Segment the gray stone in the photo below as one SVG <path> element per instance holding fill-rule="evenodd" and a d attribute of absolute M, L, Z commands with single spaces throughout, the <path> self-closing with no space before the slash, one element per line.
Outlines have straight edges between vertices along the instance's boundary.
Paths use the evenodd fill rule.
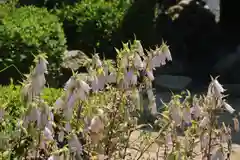
<path fill-rule="evenodd" d="M 183 90 L 184 89 L 191 83 L 192 79 L 188 77 L 184 76 L 180 76 L 166 75 L 159 75 L 155 77 L 155 85 L 157 86 L 166 88 L 171 89 Z"/>

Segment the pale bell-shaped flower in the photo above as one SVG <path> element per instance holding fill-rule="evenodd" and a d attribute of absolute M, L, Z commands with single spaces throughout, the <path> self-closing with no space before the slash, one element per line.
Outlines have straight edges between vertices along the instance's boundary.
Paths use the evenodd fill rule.
<path fill-rule="evenodd" d="M 227 143 L 230 139 L 231 141 L 231 135 L 227 133 L 223 132 L 221 132 L 220 135 L 220 142 L 223 143 Z"/>
<path fill-rule="evenodd" d="M 117 77 L 116 78 L 116 73 L 110 73 L 107 78 L 107 82 L 110 83 L 116 83 Z"/>
<path fill-rule="evenodd" d="M 154 98 L 151 102 L 150 100 L 149 107 L 150 109 L 151 107 L 151 114 L 156 115 L 158 113 L 157 110 L 157 105 L 155 100 Z"/>
<path fill-rule="evenodd" d="M 67 132 L 71 132 L 72 130 L 71 124 L 68 122 L 65 124 L 65 129 Z"/>
<path fill-rule="evenodd" d="M 207 125 L 208 125 L 210 121 L 208 116 L 204 116 L 204 117 L 200 122 L 199 126 L 203 128 L 207 127 Z"/>
<path fill-rule="evenodd" d="M 144 51 L 140 41 L 136 41 L 137 52 L 138 52 L 140 56 L 144 56 Z"/>
<path fill-rule="evenodd" d="M 98 156 L 97 154 L 97 159 L 100 160 L 104 160 L 108 159 L 108 156 L 107 156 L 103 154 L 99 154 Z"/>
<path fill-rule="evenodd" d="M 76 84 L 76 80 L 75 77 L 70 77 L 68 81 L 66 83 L 64 87 L 64 90 L 66 90 L 74 88 Z"/>
<path fill-rule="evenodd" d="M 68 99 L 67 104 L 67 108 L 73 108 L 76 101 L 76 97 L 75 94 L 74 94 L 70 95 L 70 97 Z"/>
<path fill-rule="evenodd" d="M 150 101 L 155 98 L 153 91 L 150 87 L 148 90 L 147 88 L 147 93 L 149 101 Z"/>
<path fill-rule="evenodd" d="M 147 70 L 146 73 L 148 78 L 152 81 L 155 79 L 153 73 L 153 71 L 151 70 Z"/>
<path fill-rule="evenodd" d="M 48 118 L 48 114 L 44 113 L 41 113 L 40 118 L 40 120 L 38 120 L 38 126 L 39 128 L 43 128 L 47 125 L 49 121 Z"/>
<path fill-rule="evenodd" d="M 33 122 L 37 121 L 41 115 L 41 113 L 39 109 L 35 107 L 34 106 L 31 110 L 29 115 L 28 116 L 29 120 Z"/>
<path fill-rule="evenodd" d="M 51 156 L 46 160 L 61 160 L 60 156 L 56 155 L 53 155 Z"/>
<path fill-rule="evenodd" d="M 203 134 L 200 138 L 201 149 L 203 150 L 206 149 L 207 145 L 208 147 L 209 140 L 209 136 L 206 132 L 205 134 Z"/>
<path fill-rule="evenodd" d="M 170 109 L 170 113 L 171 117 L 177 126 L 181 124 L 182 121 L 180 108 L 177 106 L 171 106 Z"/>
<path fill-rule="evenodd" d="M 24 101 L 31 102 L 32 102 L 33 98 L 33 94 L 32 87 L 31 83 L 25 85 L 24 86 L 21 92 L 21 95 L 24 100 Z"/>
<path fill-rule="evenodd" d="M 105 86 L 106 80 L 106 76 L 105 76 L 102 74 L 98 76 L 98 85 L 100 90 L 103 90 Z"/>
<path fill-rule="evenodd" d="M 157 55 L 153 57 L 152 60 L 152 66 L 153 68 L 158 67 L 162 66 L 161 65 L 161 57 L 158 55 Z"/>
<path fill-rule="evenodd" d="M 89 85 L 88 85 L 85 81 L 81 80 L 79 82 L 82 89 L 88 94 L 90 89 L 91 89 Z"/>
<path fill-rule="evenodd" d="M 71 152 L 75 153 L 80 156 L 82 153 L 82 145 L 79 140 L 77 136 L 75 134 L 71 135 L 71 136 L 68 141 L 69 149 L 70 147 Z"/>
<path fill-rule="evenodd" d="M 51 131 L 50 132 L 50 128 L 49 130 L 46 126 L 44 129 L 44 136 L 47 141 L 52 141 L 53 139 L 53 135 Z"/>
<path fill-rule="evenodd" d="M 44 74 L 40 75 L 34 76 L 32 78 L 32 91 L 34 94 L 34 96 L 39 95 L 41 92 L 46 82 L 46 80 Z"/>
<path fill-rule="evenodd" d="M 102 139 L 103 135 L 104 134 L 100 133 L 91 132 L 90 134 L 91 142 L 94 144 L 100 143 L 98 142 Z"/>
<path fill-rule="evenodd" d="M 40 57 L 37 64 L 36 65 L 34 72 L 34 75 L 37 75 L 46 73 L 47 74 L 48 73 L 47 69 L 48 61 L 45 59 Z"/>
<path fill-rule="evenodd" d="M 172 136 L 171 133 L 167 133 L 165 137 L 165 143 L 168 147 L 169 146 L 173 144 L 172 140 Z"/>
<path fill-rule="evenodd" d="M 214 81 L 213 79 L 213 84 L 216 89 L 219 93 L 223 93 L 225 90 L 222 86 L 218 81 L 216 78 Z"/>
<path fill-rule="evenodd" d="M 201 113 L 202 112 L 200 107 L 198 106 L 200 105 L 194 105 L 191 109 L 191 114 L 192 114 L 194 118 L 196 118 L 200 117 Z"/>
<path fill-rule="evenodd" d="M 65 104 L 65 102 L 61 99 L 63 98 L 58 98 L 55 103 L 55 107 L 58 109 L 63 109 Z"/>
<path fill-rule="evenodd" d="M 63 142 L 64 140 L 64 135 L 65 137 L 64 131 L 60 131 L 58 134 L 58 140 L 59 142 Z"/>
<path fill-rule="evenodd" d="M 235 109 L 231 108 L 233 107 L 228 104 L 229 103 L 224 102 L 224 104 L 223 104 L 225 108 L 229 113 L 233 114 L 235 111 Z"/>
<path fill-rule="evenodd" d="M 87 94 L 83 89 L 79 89 L 77 93 L 78 93 L 78 95 L 79 99 L 84 101 L 85 100 L 87 99 L 87 95 L 85 94 Z"/>
<path fill-rule="evenodd" d="M 225 160 L 224 154 L 220 148 L 218 149 L 212 154 L 211 159 L 212 160 Z"/>
<path fill-rule="evenodd" d="M 53 127 L 54 118 L 54 114 L 51 112 L 50 112 L 48 117 L 49 119 L 46 125 L 47 129 L 48 127 L 53 133 L 53 129 L 52 125 Z"/>
<path fill-rule="evenodd" d="M 128 65 L 129 61 L 127 56 L 126 55 L 122 57 L 124 58 L 121 59 L 121 64 L 124 68 L 127 67 L 128 67 Z"/>
<path fill-rule="evenodd" d="M 182 114 L 184 114 L 182 116 L 184 121 L 186 121 L 184 122 L 188 124 L 191 123 L 191 115 L 190 108 L 183 108 Z"/>
<path fill-rule="evenodd" d="M 98 78 L 95 76 L 94 76 L 91 82 L 91 87 L 93 92 L 98 92 L 99 91 L 99 87 Z"/>
<path fill-rule="evenodd" d="M 92 120 L 91 121 L 89 128 L 90 131 L 96 133 L 98 133 L 104 129 L 104 125 L 102 121 L 99 116 L 94 116 Z"/>
<path fill-rule="evenodd" d="M 67 120 L 68 121 L 72 119 L 73 112 L 73 108 L 65 108 L 63 109 L 63 113 L 65 120 Z"/>
<path fill-rule="evenodd" d="M 140 56 L 137 54 L 136 53 L 134 60 L 134 66 L 137 68 L 143 68 L 143 63 Z"/>
<path fill-rule="evenodd" d="M 168 61 L 172 61 L 172 57 L 168 46 L 164 46 L 162 51 L 164 55 Z"/>

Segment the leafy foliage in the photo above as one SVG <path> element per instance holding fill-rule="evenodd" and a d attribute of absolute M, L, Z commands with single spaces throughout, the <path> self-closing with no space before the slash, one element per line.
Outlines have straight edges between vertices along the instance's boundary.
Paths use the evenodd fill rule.
<path fill-rule="evenodd" d="M 1 68 L 14 64 L 21 72 L 26 73 L 28 70 L 28 66 L 32 64 L 32 61 L 34 57 L 33 54 L 37 55 L 37 54 L 45 52 L 49 58 L 49 62 L 51 62 L 50 69 L 52 73 L 51 77 L 55 77 L 58 73 L 59 67 L 60 62 L 61 64 L 61 57 L 64 52 L 66 48 L 65 44 L 66 42 L 63 30 L 62 29 L 62 24 L 58 20 L 56 16 L 49 13 L 46 9 L 42 8 L 38 8 L 31 6 L 18 8 L 11 12 L 6 16 L 2 19 L 3 26 L 3 30 L 0 35 L 2 41 L 2 45 L 0 47 L 1 53 L 0 58 L 1 64 Z M 11 71 L 8 70 L 7 78 L 10 77 L 16 78 L 16 75 L 11 75 Z"/>
<path fill-rule="evenodd" d="M 93 52 L 95 48 L 101 51 L 113 50 L 112 39 L 114 34 L 121 25 L 124 15 L 126 11 L 131 4 L 129 0 L 116 0 L 112 1 L 98 0 L 82 0 L 72 5 L 68 5 L 55 11 L 56 13 L 64 23 L 64 26 L 68 41 L 68 46 L 71 48 L 79 48 L 84 51 Z"/>

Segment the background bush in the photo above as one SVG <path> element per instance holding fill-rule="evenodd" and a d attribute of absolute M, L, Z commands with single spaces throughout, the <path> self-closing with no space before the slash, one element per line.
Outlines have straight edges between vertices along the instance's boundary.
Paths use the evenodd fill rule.
<path fill-rule="evenodd" d="M 101 53 L 110 53 L 114 51 L 113 38 L 116 34 L 117 30 L 121 25 L 126 11 L 132 3 L 127 0 L 115 0 L 111 1 L 99 0 L 82 0 L 72 5 L 68 5 L 60 9 L 55 10 L 55 12 L 60 18 L 64 23 L 64 29 L 67 36 L 67 43 L 69 48 L 74 49 L 80 49 L 88 53 L 94 52 L 94 49 Z M 116 57 L 114 55 L 110 57 Z M 104 56 L 109 56 L 108 54 Z"/>
<path fill-rule="evenodd" d="M 1 53 L 0 58 L 0 68 L 3 68 L 12 64 L 14 64 L 21 72 L 25 73 L 28 71 L 29 65 L 31 65 L 34 57 L 33 54 L 37 54 L 41 52 L 45 52 L 49 58 L 49 66 L 52 73 L 49 77 L 54 78 L 59 74 L 59 66 L 61 62 L 61 57 L 64 52 L 66 48 L 65 44 L 66 42 L 63 30 L 62 25 L 59 21 L 58 17 L 48 12 L 47 9 L 30 6 L 23 7 L 17 8 L 2 19 L 2 30 L 0 33 L 1 40 L 2 42 L 0 48 Z M 16 73 L 15 69 L 7 69 L 3 74 L 5 78 L 12 77 L 17 79 L 20 77 Z"/>

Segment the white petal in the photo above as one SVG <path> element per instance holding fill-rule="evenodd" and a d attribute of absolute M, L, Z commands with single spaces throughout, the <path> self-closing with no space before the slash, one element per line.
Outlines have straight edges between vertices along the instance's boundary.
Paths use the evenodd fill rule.
<path fill-rule="evenodd" d="M 224 102 L 224 106 L 227 111 L 232 114 L 233 113 L 235 112 L 235 109 L 231 108 L 233 107 L 228 104 L 229 103 Z"/>
<path fill-rule="evenodd" d="M 154 79 L 153 71 L 148 71 L 146 72 L 148 77 L 152 82 Z"/>

